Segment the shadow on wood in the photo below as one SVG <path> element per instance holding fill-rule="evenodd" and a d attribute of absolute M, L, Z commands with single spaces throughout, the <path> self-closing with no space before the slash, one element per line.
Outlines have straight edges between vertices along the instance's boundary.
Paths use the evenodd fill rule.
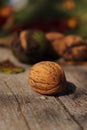
<path fill-rule="evenodd" d="M 75 92 L 76 88 L 76 87 L 73 83 L 69 82 L 67 82 L 67 85 L 65 90 L 61 92 L 54 95 L 56 97 L 60 96 L 69 95 Z"/>

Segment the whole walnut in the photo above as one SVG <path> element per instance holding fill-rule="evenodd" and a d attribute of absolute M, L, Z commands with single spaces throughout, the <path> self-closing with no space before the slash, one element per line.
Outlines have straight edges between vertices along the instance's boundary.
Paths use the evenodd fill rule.
<path fill-rule="evenodd" d="M 69 60 L 78 61 L 82 61 L 87 60 L 87 44 L 85 40 L 82 40 L 84 39 L 78 36 L 72 35 L 70 35 L 68 36 L 63 40 L 65 40 L 64 43 L 65 41 L 64 45 L 65 43 L 65 48 L 63 52 L 62 53 L 63 58 L 64 56 L 64 59 Z"/>
<path fill-rule="evenodd" d="M 65 89 L 67 84 L 65 74 L 63 70 L 60 65 L 59 66 L 56 62 L 48 61 L 42 61 L 44 62 L 40 62 L 32 66 L 31 70 L 29 72 L 29 83 L 35 91 L 40 92 L 38 93 L 50 95 L 55 94 Z"/>
<path fill-rule="evenodd" d="M 54 45 L 56 45 L 56 52 L 66 60 L 81 61 L 87 60 L 87 44 L 85 40 L 79 36 L 73 35 L 69 35 L 65 37 L 63 37 L 65 38 L 59 41 L 59 40 L 54 41 Z"/>

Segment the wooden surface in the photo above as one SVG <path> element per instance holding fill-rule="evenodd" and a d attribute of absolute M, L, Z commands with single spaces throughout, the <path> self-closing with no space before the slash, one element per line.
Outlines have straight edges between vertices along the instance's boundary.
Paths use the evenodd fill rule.
<path fill-rule="evenodd" d="M 87 66 L 63 66 L 68 82 L 67 90 L 65 92 L 58 94 L 54 96 L 45 96 L 37 93 L 33 91 L 28 82 L 28 78 L 29 68 L 32 66 L 21 64 L 20 64 L 12 54 L 10 50 L 0 48 L 0 60 L 10 59 L 10 60 L 16 64 L 17 64 L 26 68 L 25 72 L 19 74 L 7 75 L 0 73 L 0 130 L 87 130 Z"/>

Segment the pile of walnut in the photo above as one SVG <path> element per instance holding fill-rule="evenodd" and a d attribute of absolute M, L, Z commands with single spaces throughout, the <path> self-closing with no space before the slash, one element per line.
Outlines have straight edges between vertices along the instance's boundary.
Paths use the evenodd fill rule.
<path fill-rule="evenodd" d="M 21 62 L 27 63 L 30 64 L 34 64 L 41 61 L 48 60 L 52 61 L 56 60 L 60 58 L 62 58 L 66 61 L 78 61 L 76 62 L 83 61 L 87 61 L 87 41 L 82 38 L 82 37 L 75 35 L 69 35 L 65 36 L 64 34 L 57 32 L 49 32 L 45 33 L 39 30 L 28 30 L 30 29 L 19 32 L 19 35 L 15 35 L 11 43 L 6 43 L 9 41 L 7 40 L 0 40 L 0 45 L 2 45 L 9 46 L 16 58 Z"/>
<path fill-rule="evenodd" d="M 22 31 L 21 31 L 19 35 L 15 38 L 11 45 L 11 49 L 16 58 L 21 62 L 22 62 L 30 64 L 34 64 L 41 61 L 45 61 L 47 60 L 52 61 L 56 60 L 60 58 L 62 58 L 66 61 L 87 61 L 87 41 L 82 38 L 79 36 L 74 35 L 70 35 L 66 36 L 60 33 L 56 32 L 51 32 L 45 33 L 41 31 L 37 30 L 28 30 L 30 29 Z"/>
<path fill-rule="evenodd" d="M 54 50 L 58 56 L 59 57 L 61 57 L 65 59 L 65 60 L 72 61 L 87 61 L 87 44 L 86 40 L 85 40 L 79 36 L 73 35 L 64 36 L 63 34 L 56 32 L 50 32 L 45 34 L 46 37 L 50 42 L 51 43 Z"/>

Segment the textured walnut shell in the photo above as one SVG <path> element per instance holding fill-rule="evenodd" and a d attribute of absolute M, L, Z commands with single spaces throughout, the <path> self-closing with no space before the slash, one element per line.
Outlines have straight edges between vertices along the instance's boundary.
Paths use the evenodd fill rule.
<path fill-rule="evenodd" d="M 61 53 L 61 55 L 62 55 L 64 59 L 69 60 L 78 61 L 82 61 L 87 60 L 87 44 L 86 43 L 81 37 L 73 35 L 68 35 L 70 36 L 65 37 L 64 42 L 63 49 Z"/>
<path fill-rule="evenodd" d="M 44 62 L 40 62 L 34 65 L 31 69 L 29 73 L 29 83 L 35 91 L 40 92 L 38 93 L 44 94 L 51 95 L 59 92 L 63 90 L 64 90 L 65 86 L 66 88 L 66 82 L 67 84 L 64 72 L 62 68 L 57 63 L 49 61 L 42 61 Z"/>
<path fill-rule="evenodd" d="M 62 39 L 57 39 L 52 42 L 53 47 L 55 50 L 55 52 L 66 60 L 78 61 L 82 61 L 87 60 L 87 45 L 86 41 L 81 38 L 80 36 L 73 35 L 69 35 L 67 36 Z"/>

